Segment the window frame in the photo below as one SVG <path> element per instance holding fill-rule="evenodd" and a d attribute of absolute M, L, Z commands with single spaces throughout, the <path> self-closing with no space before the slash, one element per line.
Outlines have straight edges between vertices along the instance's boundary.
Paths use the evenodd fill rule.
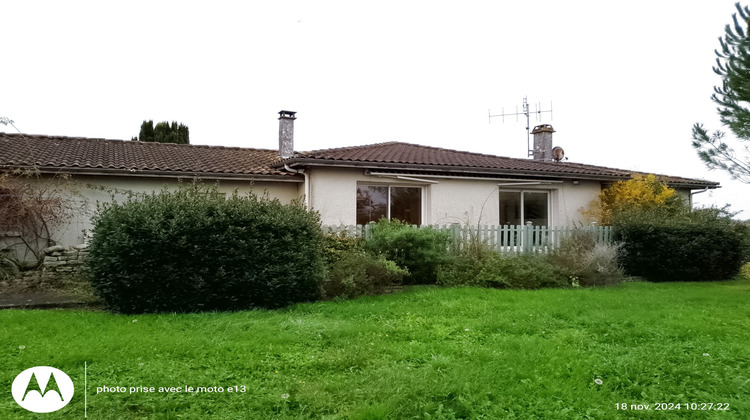
<path fill-rule="evenodd" d="M 542 193 L 546 194 L 546 219 L 547 223 L 544 225 L 537 225 L 540 226 L 544 226 L 548 227 L 552 226 L 552 190 L 522 189 L 513 189 L 501 188 L 497 191 L 500 193 L 515 193 L 520 196 L 519 207 L 519 218 L 522 226 L 526 224 L 525 205 L 524 207 L 526 193 Z M 498 220 L 502 225 L 503 223 L 500 218 L 500 214 L 502 207 L 500 203 L 500 199 L 498 196 Z"/>
<path fill-rule="evenodd" d="M 407 184 L 375 183 L 363 182 L 361 183 L 357 183 L 356 187 L 358 191 L 362 187 L 386 187 L 387 191 L 386 217 L 388 220 L 392 220 L 391 214 L 392 200 L 392 188 L 414 188 L 419 190 L 420 209 L 419 212 L 419 223 L 416 225 L 423 225 L 425 218 L 425 189 L 423 185 Z M 355 222 L 357 222 L 358 205 L 358 201 L 355 205 Z M 355 190 L 355 199 L 357 202 L 357 194 Z M 371 220 L 369 223 L 377 222 L 377 220 Z"/>

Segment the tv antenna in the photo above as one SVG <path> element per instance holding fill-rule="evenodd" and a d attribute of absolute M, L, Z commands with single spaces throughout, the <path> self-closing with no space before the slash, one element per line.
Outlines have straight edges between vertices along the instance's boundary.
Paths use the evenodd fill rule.
<path fill-rule="evenodd" d="M 505 117 L 515 116 L 518 122 L 518 117 L 522 115 L 526 117 L 527 143 L 527 151 L 528 157 L 533 156 L 533 149 L 531 148 L 530 137 L 530 116 L 532 113 L 526 97 L 524 95 L 522 106 L 522 112 L 518 112 L 518 108 L 516 107 L 516 113 L 505 113 L 503 107 L 501 114 L 497 114 L 493 115 L 489 109 L 488 112 L 488 118 L 490 124 L 493 117 L 502 117 L 504 123 Z M 537 121 L 541 122 L 542 113 L 550 112 L 550 120 L 552 120 L 552 104 L 550 101 L 550 108 L 544 111 L 539 103 L 535 104 L 535 110 L 533 113 Z"/>

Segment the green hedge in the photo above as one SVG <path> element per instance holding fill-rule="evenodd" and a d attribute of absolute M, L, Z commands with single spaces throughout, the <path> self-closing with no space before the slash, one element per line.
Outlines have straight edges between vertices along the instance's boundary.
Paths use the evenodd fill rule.
<path fill-rule="evenodd" d="M 627 274 L 643 277 L 651 281 L 710 281 L 730 279 L 738 274 L 747 257 L 748 241 L 748 229 L 745 225 L 732 221 L 714 209 L 693 212 L 681 219 L 663 220 L 655 220 L 651 222 L 628 223 L 616 225 L 616 234 L 624 242 L 621 261 Z"/>
<path fill-rule="evenodd" d="M 103 204 L 96 215 L 89 261 L 94 289 L 107 306 L 114 311 L 129 313 L 158 312 L 189 312 L 213 310 L 235 310 L 259 307 L 281 307 L 292 303 L 317 299 L 320 293 L 320 285 L 325 277 L 325 266 L 322 255 L 322 235 L 318 214 L 305 211 L 299 204 L 283 205 L 277 200 L 253 195 L 224 197 L 215 187 L 204 187 L 194 184 L 173 192 L 165 191 L 125 202 Z"/>

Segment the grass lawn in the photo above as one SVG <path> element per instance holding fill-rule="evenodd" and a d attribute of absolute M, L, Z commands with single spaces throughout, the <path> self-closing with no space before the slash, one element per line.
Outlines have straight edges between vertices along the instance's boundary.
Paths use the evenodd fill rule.
<path fill-rule="evenodd" d="M 669 284 L 629 283 L 610 288 L 530 291 L 507 291 L 466 288 L 417 288 L 397 294 L 342 302 L 302 304 L 284 310 L 176 315 L 118 315 L 86 310 L 8 310 L 0 312 L 0 381 L 5 389 L 0 400 L 0 418 L 83 418 L 85 405 L 89 419 L 207 419 L 328 418 L 332 419 L 571 418 L 750 418 L 750 279 L 729 282 Z M 39 364 L 59 368 L 72 378 L 77 389 L 73 401 L 59 412 L 42 415 L 25 412 L 10 397 L 10 384 L 19 372 Z M 84 362 L 87 366 L 86 405 L 84 401 Z M 105 387 L 123 390 L 97 393 Z M 161 393 L 159 387 L 181 388 Z M 634 405 L 649 405 L 639 411 Z"/>

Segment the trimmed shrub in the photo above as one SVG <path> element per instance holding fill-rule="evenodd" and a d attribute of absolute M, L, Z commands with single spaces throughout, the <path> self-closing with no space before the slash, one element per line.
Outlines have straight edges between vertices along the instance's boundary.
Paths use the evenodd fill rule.
<path fill-rule="evenodd" d="M 391 221 L 382 219 L 372 227 L 371 236 L 365 243 L 365 249 L 377 255 L 382 255 L 387 259 L 408 270 L 410 274 L 403 280 L 407 284 L 435 284 L 437 279 L 437 272 L 439 265 L 446 261 L 448 257 L 447 245 L 450 235 L 446 232 L 441 232 L 428 227 L 418 228 L 397 220 Z"/>
<path fill-rule="evenodd" d="M 621 244 L 609 244 L 597 242 L 591 232 L 584 230 L 573 230 L 571 234 L 562 238 L 559 245 L 548 254 L 547 258 L 550 263 L 575 286 L 587 286 L 608 285 L 620 282 L 624 277 L 622 268 L 620 267 L 618 257 Z"/>
<path fill-rule="evenodd" d="M 325 271 L 322 249 L 323 238 L 317 213 L 308 212 L 298 203 L 283 206 L 278 200 L 254 195 L 224 197 L 215 187 L 203 187 L 193 183 L 173 192 L 167 191 L 138 198 L 129 198 L 126 203 L 103 203 L 94 219 L 95 223 L 90 250 L 91 281 L 98 295 L 110 310 L 127 313 L 162 312 L 189 312 L 215 310 L 235 310 L 259 307 L 273 308 L 318 298 Z"/>
<path fill-rule="evenodd" d="M 708 281 L 729 279 L 737 275 L 744 261 L 742 237 L 735 230 L 706 225 L 662 226 L 644 225 L 620 226 L 618 232 L 624 240 L 623 266 L 629 274 L 643 277 L 651 281 Z"/>
<path fill-rule="evenodd" d="M 624 241 L 624 246 L 621 261 L 626 272 L 631 275 L 641 276 L 651 281 L 712 281 L 729 279 L 737 275 L 747 259 L 750 237 L 750 230 L 747 225 L 731 220 L 730 214 L 718 209 L 703 209 L 671 218 L 655 217 L 649 220 L 632 217 L 615 225 L 616 235 Z"/>
<path fill-rule="evenodd" d="M 381 294 L 391 291 L 402 283 L 404 276 L 408 275 L 408 271 L 397 266 L 394 262 L 386 260 L 383 256 L 374 256 L 360 250 L 349 250 L 339 253 L 337 258 L 330 267 L 328 279 L 323 284 L 323 293 L 326 298 L 337 298 L 348 299 L 364 295 Z"/>

